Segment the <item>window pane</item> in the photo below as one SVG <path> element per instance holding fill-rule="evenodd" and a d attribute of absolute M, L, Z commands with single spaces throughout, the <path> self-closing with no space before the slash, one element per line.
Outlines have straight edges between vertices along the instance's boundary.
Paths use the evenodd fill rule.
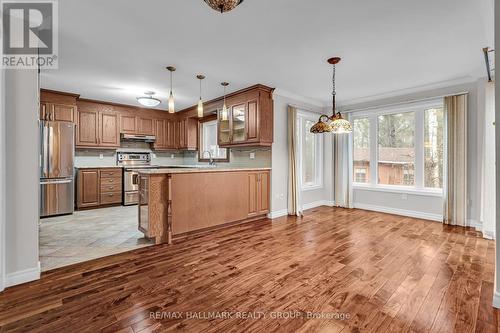
<path fill-rule="evenodd" d="M 444 145 L 444 113 L 443 108 L 435 108 L 433 109 L 429 109 L 425 111 L 424 122 L 424 159 L 425 163 L 424 178 L 424 186 L 431 188 L 443 188 L 443 167 Z"/>
<path fill-rule="evenodd" d="M 368 118 L 364 118 L 362 119 L 355 119 L 353 122 L 353 154 L 354 166 L 353 181 L 360 183 L 368 183 L 370 178 L 369 176 L 370 164 L 370 123 Z"/>
<path fill-rule="evenodd" d="M 314 122 L 309 120 L 305 120 L 303 130 L 304 136 L 302 156 L 303 164 L 303 185 L 308 186 L 315 185 L 317 177 L 316 174 L 316 152 L 317 146 L 316 135 L 310 132 L 309 130 L 314 124 Z"/>
<path fill-rule="evenodd" d="M 208 159 L 209 157 L 207 151 L 211 153 L 212 158 L 217 159 L 223 159 L 227 158 L 227 148 L 219 148 L 217 141 L 217 122 L 215 119 L 214 121 L 204 122 L 202 126 L 202 145 L 200 153 L 202 157 Z"/>
<path fill-rule="evenodd" d="M 406 113 L 383 115 L 378 117 L 378 184 L 414 186 L 414 173 L 415 151 L 414 141 L 415 123 L 415 112 L 406 112 Z"/>

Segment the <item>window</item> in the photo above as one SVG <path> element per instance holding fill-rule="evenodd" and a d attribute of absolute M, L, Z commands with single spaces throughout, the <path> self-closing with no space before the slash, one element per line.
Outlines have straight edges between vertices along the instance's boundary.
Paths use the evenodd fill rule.
<path fill-rule="evenodd" d="M 389 185 L 401 185 L 414 186 L 413 170 L 415 163 L 415 147 L 414 143 L 415 129 L 415 112 L 407 112 L 405 113 L 382 115 L 378 116 L 378 183 Z"/>
<path fill-rule="evenodd" d="M 359 186 L 364 186 L 384 188 L 388 190 L 405 190 L 431 192 L 437 195 L 442 193 L 443 181 L 444 138 L 445 127 L 443 104 L 442 99 L 410 104 L 405 106 L 391 107 L 364 112 L 354 113 L 353 120 L 353 181 Z"/>
<path fill-rule="evenodd" d="M 370 123 L 368 118 L 360 118 L 353 121 L 354 132 L 353 139 L 354 169 L 354 182 L 361 183 L 365 183 L 369 182 L 368 173 L 369 168 L 370 170 Z"/>
<path fill-rule="evenodd" d="M 316 135 L 310 132 L 310 128 L 316 123 L 318 115 L 299 111 L 297 123 L 299 136 L 299 159 L 301 179 L 301 184 L 302 190 L 311 190 L 319 188 L 323 186 L 323 135 Z"/>
<path fill-rule="evenodd" d="M 218 161 L 229 162 L 228 149 L 224 148 L 220 148 L 217 143 L 217 119 L 212 120 L 200 122 L 200 142 L 199 161 L 209 162 L 209 151 L 213 160 Z"/>
<path fill-rule="evenodd" d="M 443 168 L 444 146 L 444 112 L 443 108 L 433 108 L 431 109 L 425 110 L 424 127 L 424 158 L 425 164 L 424 183 L 425 187 L 432 188 L 443 188 Z"/>

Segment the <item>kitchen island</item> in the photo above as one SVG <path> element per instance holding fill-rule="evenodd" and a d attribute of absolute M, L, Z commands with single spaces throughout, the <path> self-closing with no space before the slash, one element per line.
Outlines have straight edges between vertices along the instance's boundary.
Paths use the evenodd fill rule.
<path fill-rule="evenodd" d="M 171 243 L 175 239 L 197 232 L 214 229 L 234 224 L 252 221 L 266 216 L 270 208 L 270 168 L 160 168 L 158 169 L 148 169 L 139 171 L 139 230 L 143 232 L 147 238 L 154 239 L 156 244 Z"/>

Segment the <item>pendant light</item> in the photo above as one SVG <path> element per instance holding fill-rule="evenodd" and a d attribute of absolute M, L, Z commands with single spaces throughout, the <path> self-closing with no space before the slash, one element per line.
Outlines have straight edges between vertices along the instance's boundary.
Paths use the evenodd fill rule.
<path fill-rule="evenodd" d="M 166 69 L 170 71 L 170 95 L 168 101 L 168 112 L 171 113 L 175 113 L 175 105 L 172 88 L 173 86 L 173 73 L 176 69 L 176 68 L 172 66 L 168 66 Z"/>
<path fill-rule="evenodd" d="M 158 99 L 153 97 L 153 95 L 156 93 L 151 91 L 147 91 L 143 93 L 148 97 L 143 96 L 141 97 L 137 97 L 137 101 L 142 105 L 146 107 L 155 107 L 157 106 L 162 102 Z"/>
<path fill-rule="evenodd" d="M 199 80 L 200 88 L 200 96 L 199 98 L 197 110 L 198 114 L 198 118 L 202 118 L 204 114 L 202 96 L 202 80 L 206 78 L 205 77 L 204 75 L 197 75 L 197 79 Z"/>
<path fill-rule="evenodd" d="M 223 86 L 224 92 L 224 98 L 222 110 L 222 121 L 227 121 L 228 119 L 228 110 L 226 104 L 226 89 L 229 84 L 228 82 L 222 82 L 221 85 Z"/>
<path fill-rule="evenodd" d="M 208 4 L 211 8 L 222 13 L 232 10 L 237 7 L 237 6 L 243 2 L 243 0 L 204 0 L 204 2 Z"/>
<path fill-rule="evenodd" d="M 349 121 L 345 120 L 342 116 L 340 112 L 336 112 L 336 101 L 335 78 L 336 64 L 340 63 L 341 58 L 336 57 L 328 59 L 328 63 L 333 66 L 333 71 L 332 82 L 333 86 L 332 95 L 332 116 L 321 115 L 317 123 L 311 127 L 310 132 L 316 134 L 330 132 L 337 134 L 348 133 L 352 133 L 352 127 Z"/>

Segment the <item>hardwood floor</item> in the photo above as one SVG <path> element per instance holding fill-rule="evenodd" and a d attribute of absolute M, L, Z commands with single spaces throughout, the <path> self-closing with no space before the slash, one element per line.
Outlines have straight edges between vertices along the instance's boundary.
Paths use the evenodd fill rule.
<path fill-rule="evenodd" d="M 306 212 L 304 218 L 285 217 L 274 221 L 266 220 L 225 229 L 185 240 L 172 245 L 154 246 L 43 273 L 41 280 L 7 289 L 0 296 L 0 331 L 59 332 L 149 332 L 153 331 L 216 332 L 390 332 L 496 332 L 498 325 L 498 311 L 492 308 L 494 265 L 494 242 L 480 238 L 477 232 L 462 228 L 446 227 L 439 223 L 367 211 L 320 207 Z M 225 314 L 229 319 L 216 318 Z"/>

